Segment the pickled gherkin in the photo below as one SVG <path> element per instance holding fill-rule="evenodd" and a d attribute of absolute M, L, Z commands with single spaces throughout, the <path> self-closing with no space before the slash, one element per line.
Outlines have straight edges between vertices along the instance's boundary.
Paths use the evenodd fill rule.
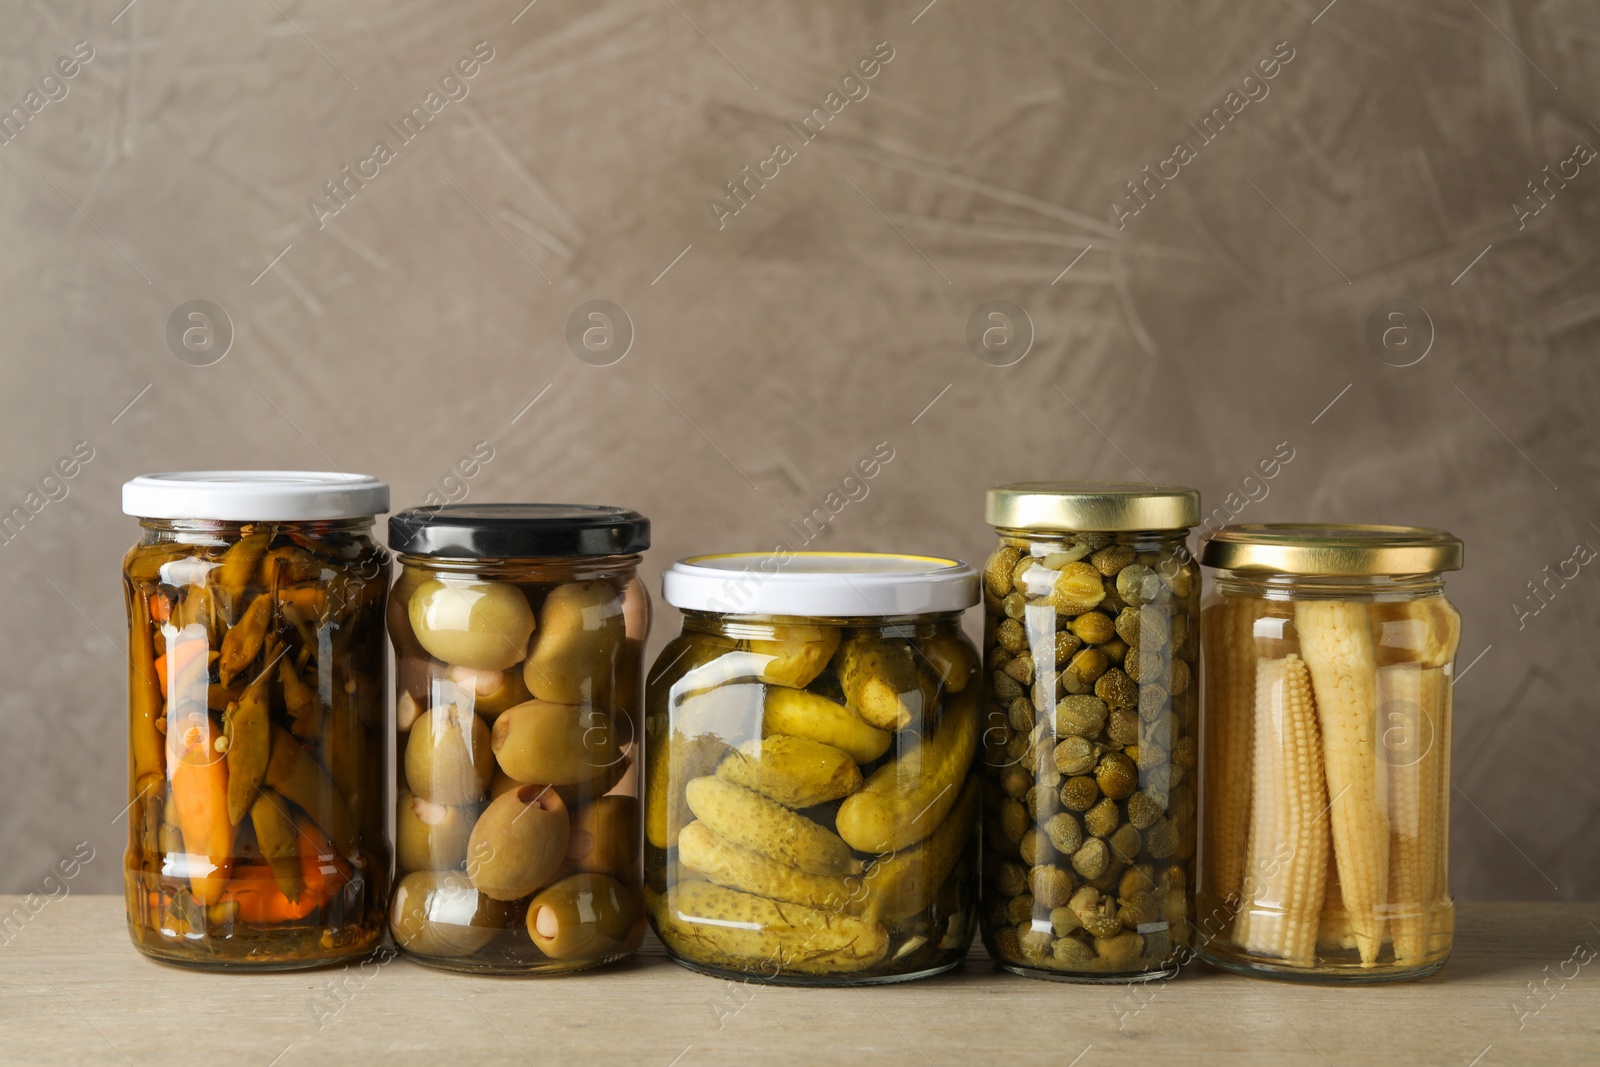
<path fill-rule="evenodd" d="M 976 841 L 982 806 L 976 771 L 983 730 L 979 656 L 959 628 L 959 611 L 977 598 L 978 577 L 963 565 L 911 557 L 802 555 L 798 568 L 806 583 L 836 589 L 839 614 L 821 615 L 799 610 L 768 614 L 728 612 L 678 583 L 680 567 L 693 578 L 697 559 L 678 564 L 663 581 L 669 600 L 684 610 L 684 632 L 661 652 L 647 693 L 646 900 L 654 927 L 673 958 L 694 969 L 753 980 L 793 984 L 871 983 L 937 973 L 961 960 L 976 926 Z M 947 604 L 941 611 L 894 615 L 854 614 L 882 593 L 886 559 L 893 581 L 928 582 L 916 572 L 937 563 L 931 602 Z M 710 557 L 726 570 L 750 557 Z"/>

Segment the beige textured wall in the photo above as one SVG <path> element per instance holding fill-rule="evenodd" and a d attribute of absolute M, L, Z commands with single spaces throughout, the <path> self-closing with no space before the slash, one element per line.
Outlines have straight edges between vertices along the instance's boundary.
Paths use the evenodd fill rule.
<path fill-rule="evenodd" d="M 690 552 L 772 546 L 882 441 L 894 457 L 817 544 L 983 556 L 982 489 L 993 481 L 1046 477 L 1151 478 L 1195 484 L 1216 505 L 1284 441 L 1295 456 L 1240 518 L 1412 522 L 1444 526 L 1467 539 L 1469 567 L 1449 584 L 1466 617 L 1457 708 L 1454 887 L 1461 897 L 1592 897 L 1600 887 L 1600 731 L 1595 728 L 1600 575 L 1585 567 L 1520 628 L 1513 604 L 1541 571 L 1600 541 L 1594 483 L 1600 168 L 1572 160 L 1577 142 L 1599 143 L 1600 9 L 1577 0 L 1356 0 L 1186 4 L 921 2 L 732 3 L 724 0 L 195 3 L 6 3 L 0 45 L 0 105 L 18 104 L 80 39 L 94 55 L 0 152 L 0 505 L 19 503 L 53 463 L 86 440 L 94 457 L 1 551 L 0 891 L 28 890 L 83 838 L 98 849 L 77 886 L 118 888 L 125 772 L 118 560 L 136 530 L 119 512 L 118 486 L 137 472 L 208 466 L 341 468 L 386 477 L 399 504 L 420 502 L 483 439 L 495 457 L 470 483 L 471 499 L 594 500 L 633 505 L 656 520 L 647 574 Z M 636 333 L 626 359 L 605 368 L 579 362 L 564 340 L 569 314 L 593 298 L 624 307 Z M 988 299 L 1020 304 L 1037 335 L 1025 360 L 1005 368 L 979 362 L 964 340 L 969 316 Z M 164 335 L 174 308 L 196 298 L 222 305 L 236 333 L 225 359 L 204 368 L 176 359 Z M 408 145 L 386 130 L 481 40 L 494 56 Z M 319 230 L 306 201 L 382 138 L 397 154 Z M 809 144 L 790 130 L 882 41 L 894 56 Z M 779 140 L 793 156 L 723 225 L 707 204 Z M 1119 226 L 1112 204 L 1147 164 L 1178 173 Z M 1369 316 L 1395 299 L 1426 309 L 1395 321 L 1389 350 L 1365 340 Z M 1538 212 L 1526 186 L 1548 164 L 1575 174 Z M 1237 111 L 1212 143 L 1190 128 L 1233 93 Z M 1265 83 L 1242 80 L 1275 52 L 1293 56 Z M 662 609 L 653 647 L 676 625 Z M 1167 165 L 1181 139 L 1195 154 Z"/>

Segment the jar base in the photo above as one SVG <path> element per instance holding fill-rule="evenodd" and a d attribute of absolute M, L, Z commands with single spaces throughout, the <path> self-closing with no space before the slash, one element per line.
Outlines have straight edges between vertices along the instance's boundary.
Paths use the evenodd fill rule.
<path fill-rule="evenodd" d="M 841 975 L 805 975 L 780 973 L 773 976 L 707 965 L 685 959 L 669 952 L 669 957 L 673 962 L 690 971 L 711 977 L 758 983 L 764 985 L 802 987 L 830 987 L 884 985 L 901 983 L 935 976 L 950 971 L 962 962 L 959 958 L 935 966 L 904 973 L 857 977 Z"/>
<path fill-rule="evenodd" d="M 635 948 L 590 960 L 576 961 L 562 961 L 544 958 L 526 963 L 509 962 L 504 960 L 476 960 L 470 957 L 438 957 L 416 953 L 400 948 L 399 955 L 420 965 L 454 973 L 493 977 L 531 977 L 565 975 L 594 969 L 615 963 L 632 955 Z"/>
<path fill-rule="evenodd" d="M 1221 970 L 1250 977 L 1261 977 L 1310 984 L 1335 985 L 1355 985 L 1378 984 L 1426 978 L 1440 971 L 1448 960 L 1448 955 L 1419 965 L 1402 967 L 1392 964 L 1364 968 L 1353 965 L 1336 965 L 1323 970 L 1309 970 L 1305 968 L 1239 959 L 1202 948 L 1196 952 L 1204 962 Z"/>
<path fill-rule="evenodd" d="M 235 955 L 217 954 L 201 956 L 193 954 L 193 950 L 167 950 L 160 946 L 130 938 L 133 945 L 144 956 L 159 963 L 189 970 L 216 972 L 277 972 L 309 970 L 337 967 L 370 958 L 384 942 L 380 931 L 374 931 L 373 936 L 334 954 L 311 957 L 292 955 L 287 952 L 241 952 Z"/>
<path fill-rule="evenodd" d="M 1170 979 L 1178 974 L 1180 968 L 1176 965 L 1158 970 L 1128 974 L 1099 974 L 1083 972 L 1074 973 L 1029 967 L 1025 965 L 996 961 L 998 966 L 1010 973 L 1027 978 L 1073 984 L 1104 985 L 1117 985 L 1140 984 Z"/>

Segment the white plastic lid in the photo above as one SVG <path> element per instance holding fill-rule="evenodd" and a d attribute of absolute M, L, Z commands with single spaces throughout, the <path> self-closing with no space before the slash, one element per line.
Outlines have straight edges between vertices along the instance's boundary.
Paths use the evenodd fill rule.
<path fill-rule="evenodd" d="M 844 552 L 802 552 L 798 553 L 739 553 L 691 557 L 675 563 L 662 574 L 663 599 L 679 609 L 727 614 L 835 617 L 874 617 L 962 611 L 979 601 L 979 578 L 973 568 L 958 560 L 922 556 Z"/>
<path fill-rule="evenodd" d="M 221 521 L 309 521 L 369 517 L 389 510 L 388 485 L 368 475 L 323 472 L 250 470 L 176 472 L 139 476 L 123 484 L 123 513 L 143 518 L 216 520 Z"/>

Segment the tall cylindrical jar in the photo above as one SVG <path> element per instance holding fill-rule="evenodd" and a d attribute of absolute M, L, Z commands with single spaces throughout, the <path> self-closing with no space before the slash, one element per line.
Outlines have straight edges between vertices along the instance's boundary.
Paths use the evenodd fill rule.
<path fill-rule="evenodd" d="M 1205 607 L 1205 769 L 1197 938 L 1201 957 L 1220 967 L 1268 976 L 1363 982 L 1417 977 L 1438 971 L 1450 953 L 1454 924 L 1447 860 L 1453 667 L 1461 618 L 1444 595 L 1442 573 L 1462 566 L 1462 542 L 1442 531 L 1410 527 L 1265 524 L 1228 526 L 1209 537 L 1201 561 L 1215 570 L 1215 588 Z"/>
<path fill-rule="evenodd" d="M 390 601 L 389 630 L 396 654 L 396 887 L 389 920 L 393 937 L 407 956 L 456 971 L 505 974 L 570 972 L 606 963 L 635 951 L 646 929 L 640 890 L 638 770 L 642 658 L 651 602 L 635 571 L 649 540 L 649 521 L 635 511 L 590 505 L 484 504 L 418 508 L 398 513 L 389 522 L 390 544 L 402 565 Z"/>
<path fill-rule="evenodd" d="M 863 553 L 781 552 L 708 556 L 679 561 L 663 575 L 663 597 L 683 612 L 683 632 L 661 652 L 647 684 L 646 893 L 653 925 L 674 960 L 694 970 L 749 981 L 802 985 L 856 985 L 910 980 L 952 968 L 966 955 L 975 924 L 978 790 L 975 768 L 981 694 L 975 650 L 960 628 L 961 613 L 977 600 L 977 574 L 955 560 Z"/>
<path fill-rule="evenodd" d="M 986 515 L 1000 537 L 984 571 L 984 782 L 983 931 L 989 952 L 1004 968 L 1028 977 L 1085 981 L 1144 980 L 1174 974 L 1189 938 L 1194 880 L 1198 746 L 1199 573 L 1187 546 L 1188 529 L 1199 520 L 1199 493 L 1172 485 L 1037 482 L 990 488 Z"/>
<path fill-rule="evenodd" d="M 127 914 L 132 941 L 143 953 L 164 961 L 208 968 L 287 969 L 363 956 L 382 941 L 392 859 L 387 834 L 384 623 L 388 558 L 369 536 L 374 516 L 388 509 L 388 487 L 366 476 L 282 471 L 221 471 L 141 476 L 123 486 L 123 511 L 139 518 L 143 536 L 122 561 L 129 627 L 129 843 L 125 859 Z"/>

